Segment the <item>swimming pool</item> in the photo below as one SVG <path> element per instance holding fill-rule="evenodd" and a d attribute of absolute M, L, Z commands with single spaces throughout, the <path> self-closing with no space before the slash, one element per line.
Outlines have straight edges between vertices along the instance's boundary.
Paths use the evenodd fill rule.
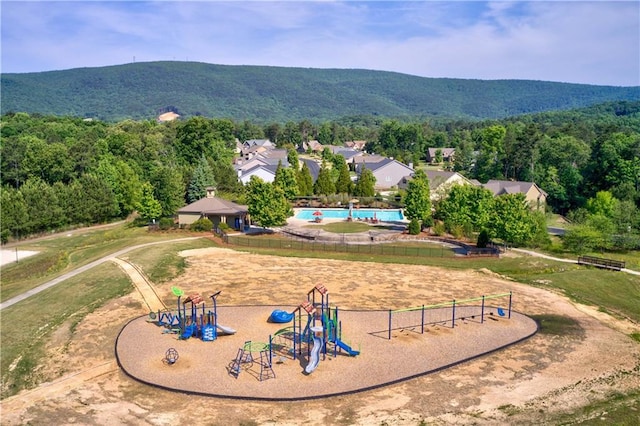
<path fill-rule="evenodd" d="M 351 210 L 353 219 L 377 218 L 380 221 L 400 221 L 405 220 L 401 209 L 377 209 L 371 208 L 365 209 L 363 208 L 359 209 L 355 208 Z M 319 211 L 323 213 L 321 217 L 324 219 L 347 219 L 349 214 L 349 209 L 329 209 L 324 208 L 320 209 L 301 209 L 294 218 L 304 220 L 312 220 L 316 218 L 313 214 L 314 212 Z"/>

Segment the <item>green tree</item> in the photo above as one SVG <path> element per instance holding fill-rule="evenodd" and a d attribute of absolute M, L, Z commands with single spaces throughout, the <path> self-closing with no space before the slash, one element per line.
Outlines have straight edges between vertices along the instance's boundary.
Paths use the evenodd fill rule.
<path fill-rule="evenodd" d="M 294 149 L 289 149 L 287 152 L 287 158 L 289 165 L 293 170 L 297 172 L 300 170 L 299 161 L 299 157 L 297 151 Z"/>
<path fill-rule="evenodd" d="M 606 245 L 602 233 L 588 225 L 573 225 L 568 228 L 563 238 L 563 245 L 565 249 L 580 254 L 584 254 L 595 250 Z"/>
<path fill-rule="evenodd" d="M 76 197 L 72 206 L 73 218 L 74 223 L 78 223 L 91 224 L 103 222 L 111 218 L 116 217 L 119 212 L 118 204 L 114 194 L 107 182 L 95 175 L 85 173 L 71 184 L 71 192 L 74 194 L 82 194 L 82 197 Z"/>
<path fill-rule="evenodd" d="M 161 206 L 163 216 L 171 216 L 175 214 L 179 208 L 184 205 L 184 186 L 181 172 L 174 168 L 168 166 L 164 166 L 155 170 L 153 177 L 154 196 Z"/>
<path fill-rule="evenodd" d="M 151 221 L 159 218 L 162 214 L 162 207 L 159 201 L 155 199 L 154 194 L 154 190 L 151 184 L 146 181 L 142 186 L 142 195 L 140 200 L 137 206 L 137 210 L 139 214 L 143 219 L 147 221 Z"/>
<path fill-rule="evenodd" d="M 337 194 L 353 194 L 353 182 L 352 182 L 348 166 L 344 160 L 344 158 L 341 154 L 335 157 L 338 157 L 342 160 L 339 164 L 338 171 L 339 169 L 339 174 L 335 185 Z"/>
<path fill-rule="evenodd" d="M 23 233 L 25 227 L 29 221 L 27 206 L 21 192 L 15 188 L 5 185 L 0 190 L 0 229 L 2 230 L 3 238 L 8 238 L 9 234 L 15 237 L 20 237 Z"/>
<path fill-rule="evenodd" d="M 30 177 L 20 188 L 21 194 L 27 207 L 26 223 L 24 228 L 27 233 L 32 233 L 55 229 L 65 223 L 64 209 L 60 206 L 57 195 L 51 186 L 38 177 Z"/>
<path fill-rule="evenodd" d="M 423 169 L 418 169 L 414 174 L 408 185 L 404 199 L 405 209 L 405 214 L 408 219 L 415 219 L 420 221 L 423 227 L 431 226 L 432 222 L 432 216 L 429 180 Z"/>
<path fill-rule="evenodd" d="M 517 193 L 515 194 L 507 194 L 496 197 L 493 203 L 493 210 L 490 221 L 490 226 L 493 236 L 499 238 L 508 243 L 519 246 L 524 245 L 531 241 L 536 234 L 538 224 L 534 218 L 531 211 L 526 202 L 524 194 Z"/>
<path fill-rule="evenodd" d="M 113 191 L 119 206 L 120 213 L 123 215 L 127 215 L 133 212 L 142 195 L 142 182 L 139 176 L 133 168 L 126 162 L 122 160 L 118 160 L 116 164 L 117 172 L 117 184 Z"/>
<path fill-rule="evenodd" d="M 319 195 L 330 195 L 335 193 L 335 185 L 332 180 L 330 171 L 327 166 L 324 160 L 319 172 L 318 177 L 314 185 L 314 194 Z"/>
<path fill-rule="evenodd" d="M 607 217 L 612 218 L 619 202 L 609 191 L 598 191 L 595 197 L 588 199 L 586 205 L 586 210 L 592 215 L 601 215 Z"/>
<path fill-rule="evenodd" d="M 372 171 L 363 166 L 354 188 L 354 195 L 361 197 L 373 197 L 375 194 L 375 187 L 376 179 Z"/>
<path fill-rule="evenodd" d="M 214 163 L 212 170 L 213 170 L 214 178 L 218 192 L 222 192 L 230 194 L 238 194 L 242 192 L 242 185 L 238 179 L 238 176 L 236 171 L 230 163 L 225 161 L 218 161 Z"/>
<path fill-rule="evenodd" d="M 487 189 L 481 187 L 470 185 L 453 185 L 446 198 L 442 199 L 436 206 L 435 216 L 444 222 L 447 230 L 451 231 L 456 227 L 463 227 L 468 226 L 471 231 L 478 231 L 488 228 L 494 201 L 493 194 Z"/>
<path fill-rule="evenodd" d="M 582 171 L 589 158 L 590 148 L 587 143 L 572 136 L 563 135 L 555 138 L 543 137 L 539 144 L 539 160 L 535 166 L 535 181 L 548 192 L 547 202 L 556 212 L 565 213 L 569 210 L 583 204 L 582 189 L 583 180 Z"/>
<path fill-rule="evenodd" d="M 291 208 L 281 189 L 269 183 L 265 182 L 257 176 L 252 176 L 246 187 L 246 194 L 249 214 L 254 222 L 265 228 L 283 225 L 286 221 L 287 217 L 291 215 Z"/>
<path fill-rule="evenodd" d="M 179 157 L 184 164 L 196 164 L 202 155 L 215 161 L 223 160 L 229 162 L 233 158 L 235 146 L 234 125 L 232 121 L 225 119 L 215 119 L 211 120 L 201 117 L 193 117 L 177 125 L 176 134 L 175 147 Z"/>
<path fill-rule="evenodd" d="M 303 162 L 302 168 L 297 175 L 298 195 L 303 196 L 308 196 L 313 195 L 314 185 L 310 170 L 306 162 Z"/>
<path fill-rule="evenodd" d="M 286 199 L 289 201 L 293 200 L 298 194 L 299 189 L 298 184 L 296 178 L 296 171 L 289 167 L 282 167 L 281 161 L 279 162 L 275 172 L 275 176 L 273 184 L 277 187 L 281 189 Z"/>
<path fill-rule="evenodd" d="M 216 183 L 213 171 L 207 159 L 202 155 L 194 171 L 189 184 L 187 192 L 187 202 L 192 203 L 206 196 L 206 187 L 215 187 Z"/>
<path fill-rule="evenodd" d="M 504 157 L 504 141 L 506 130 L 504 126 L 498 125 L 493 125 L 480 130 L 479 154 L 476 160 L 475 169 L 475 176 L 480 182 L 485 183 L 489 180 L 502 177 L 502 161 Z"/>
<path fill-rule="evenodd" d="M 293 148 L 297 147 L 302 141 L 303 137 L 297 124 L 290 121 L 286 123 L 281 135 L 280 136 L 279 144 L 276 146 L 282 146 L 287 145 Z"/>

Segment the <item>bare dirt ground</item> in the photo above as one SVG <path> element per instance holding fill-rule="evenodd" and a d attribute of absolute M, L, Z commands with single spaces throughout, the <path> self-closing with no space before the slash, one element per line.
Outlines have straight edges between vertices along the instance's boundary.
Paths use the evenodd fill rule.
<path fill-rule="evenodd" d="M 49 343 L 50 360 L 38 372 L 49 377 L 64 377 L 2 402 L 2 424 L 110 424 L 144 425 L 193 424 L 224 425 L 316 425 L 349 424 L 372 425 L 462 424 L 542 424 L 554 413 L 569 412 L 611 393 L 640 388 L 640 346 L 624 334 L 636 330 L 638 326 L 614 319 L 590 307 L 578 306 L 557 294 L 506 280 L 487 271 L 455 271 L 423 266 L 387 265 L 329 260 L 283 258 L 240 253 L 222 249 L 208 249 L 187 252 L 189 266 L 184 276 L 156 287 L 168 306 L 176 299 L 171 295 L 171 285 L 202 294 L 223 290 L 218 302 L 223 305 L 255 304 L 296 305 L 316 283 L 322 283 L 330 290 L 331 303 L 348 309 L 391 309 L 514 291 L 514 310 L 528 315 L 553 314 L 575 319 L 580 327 L 573 333 L 561 336 L 538 334 L 521 344 L 440 372 L 376 390 L 319 400 L 286 402 L 260 402 L 192 396 L 155 389 L 129 379 L 114 366 L 114 342 L 119 331 L 130 319 L 146 313 L 146 305 L 138 292 L 113 301 L 90 315 L 72 331 L 63 327 Z"/>

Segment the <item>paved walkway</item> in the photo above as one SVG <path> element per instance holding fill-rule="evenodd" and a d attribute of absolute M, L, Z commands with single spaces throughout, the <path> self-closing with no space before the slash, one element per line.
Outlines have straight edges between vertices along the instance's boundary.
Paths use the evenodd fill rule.
<path fill-rule="evenodd" d="M 167 310 L 166 306 L 158 295 L 151 281 L 146 277 L 138 266 L 122 259 L 116 258 L 110 259 L 119 266 L 124 272 L 128 274 L 133 284 L 141 296 L 149 311 L 150 312 L 156 312 L 162 310 Z"/>
<path fill-rule="evenodd" d="M 578 260 L 559 258 L 543 254 L 528 250 L 522 249 L 513 248 L 509 250 L 516 252 L 529 255 L 543 258 L 560 262 L 571 263 L 578 264 Z M 624 268 L 620 271 L 627 273 L 640 276 L 640 271 L 637 271 L 626 268 Z"/>
<path fill-rule="evenodd" d="M 202 237 L 187 237 L 177 239 L 152 242 L 129 247 L 125 248 L 87 264 L 47 282 L 26 292 L 0 303 L 0 310 L 4 309 L 39 293 L 64 281 L 88 270 L 105 262 L 113 259 L 136 249 L 159 244 L 164 244 L 174 242 L 197 239 Z"/>

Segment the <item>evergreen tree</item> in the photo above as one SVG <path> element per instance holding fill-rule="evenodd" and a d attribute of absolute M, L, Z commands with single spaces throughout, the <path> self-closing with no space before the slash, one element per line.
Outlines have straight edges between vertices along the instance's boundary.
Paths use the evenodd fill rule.
<path fill-rule="evenodd" d="M 59 204 L 58 198 L 53 188 L 41 179 L 37 177 L 31 177 L 19 188 L 27 208 L 27 212 L 24 230 L 28 233 L 40 232 L 46 230 L 52 230 L 57 228 L 65 222 L 65 218 L 64 211 Z M 80 192 L 76 198 L 82 198 Z"/>
<path fill-rule="evenodd" d="M 287 153 L 287 159 L 290 167 L 296 172 L 300 171 L 299 161 L 299 157 L 297 151 L 294 149 L 289 149 Z"/>
<path fill-rule="evenodd" d="M 206 158 L 202 155 L 194 171 L 188 187 L 187 196 L 187 202 L 192 203 L 206 196 L 206 188 L 210 186 L 215 188 L 216 184 L 213 171 Z"/>
<path fill-rule="evenodd" d="M 432 225 L 432 218 L 430 192 L 429 181 L 428 177 L 422 169 L 418 169 L 414 174 L 412 179 L 408 182 L 407 192 L 404 200 L 405 204 L 405 214 L 408 219 L 415 219 L 421 221 L 422 226 L 425 227 Z"/>
<path fill-rule="evenodd" d="M 354 190 L 354 195 L 361 197 L 373 197 L 375 194 L 375 184 L 376 180 L 374 175 L 373 175 L 372 171 L 363 166 L 358 179 L 356 182 Z"/>
<path fill-rule="evenodd" d="M 236 171 L 230 163 L 223 161 L 216 161 L 213 166 L 214 181 L 216 182 L 216 188 L 218 192 L 225 192 L 231 194 L 238 194 L 242 192 L 242 185 L 238 179 L 238 176 Z"/>
<path fill-rule="evenodd" d="M 353 194 L 353 183 L 350 175 L 348 166 L 344 160 L 344 156 L 337 156 L 343 159 L 342 160 L 339 166 L 339 173 L 338 178 L 335 185 L 337 194 Z"/>
<path fill-rule="evenodd" d="M 324 161 L 321 166 L 318 177 L 314 185 L 313 190 L 314 194 L 319 195 L 330 195 L 335 193 L 335 185 L 332 180 L 330 171 L 327 167 Z"/>
<path fill-rule="evenodd" d="M 309 196 L 313 195 L 314 187 L 313 176 L 312 178 L 310 170 L 308 167 L 306 162 L 303 162 L 302 169 L 297 173 L 298 195 L 303 196 Z"/>

